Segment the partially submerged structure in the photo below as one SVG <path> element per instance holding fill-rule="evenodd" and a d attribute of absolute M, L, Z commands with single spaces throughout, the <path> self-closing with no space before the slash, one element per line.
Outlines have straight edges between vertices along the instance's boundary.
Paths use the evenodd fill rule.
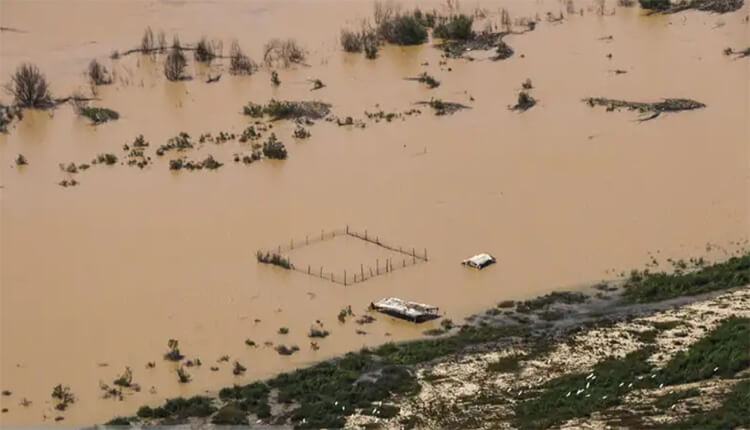
<path fill-rule="evenodd" d="M 393 297 L 388 297 L 371 303 L 370 308 L 379 312 L 414 322 L 421 322 L 434 319 L 439 318 L 438 307 L 426 304 L 405 301 L 401 299 Z"/>
<path fill-rule="evenodd" d="M 470 258 L 463 260 L 462 264 L 478 269 L 482 269 L 487 266 L 496 263 L 496 259 L 489 254 L 485 253 L 480 253 Z"/>

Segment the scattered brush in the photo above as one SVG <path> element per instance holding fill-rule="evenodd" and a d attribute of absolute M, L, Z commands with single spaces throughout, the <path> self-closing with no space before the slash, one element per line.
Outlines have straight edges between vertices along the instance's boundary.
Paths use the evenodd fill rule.
<path fill-rule="evenodd" d="M 256 255 L 257 261 L 261 263 L 276 265 L 285 269 L 290 269 L 292 268 L 291 264 L 288 259 L 277 253 L 272 253 L 268 252 L 264 253 L 259 250 Z"/>
<path fill-rule="evenodd" d="M 75 397 L 71 390 L 69 386 L 62 386 L 62 384 L 58 384 L 58 385 L 54 387 L 52 392 L 51 397 L 57 401 L 57 404 L 55 405 L 55 409 L 62 411 L 66 410 L 69 405 L 75 403 Z"/>
<path fill-rule="evenodd" d="M 378 38 L 392 44 L 403 45 L 417 45 L 426 42 L 428 34 L 426 28 L 421 19 L 413 14 L 402 14 L 397 5 L 389 2 L 376 1 L 374 8 L 374 20 Z"/>
<path fill-rule="evenodd" d="M 279 86 L 281 83 L 279 76 L 277 71 L 272 71 L 271 74 L 271 82 L 273 86 Z"/>
<path fill-rule="evenodd" d="M 17 159 L 16 157 L 15 162 L 17 166 L 21 166 L 28 165 L 28 161 L 27 160 L 23 154 L 18 154 Z"/>
<path fill-rule="evenodd" d="M 668 14 L 675 13 L 691 9 L 702 11 L 718 13 L 729 13 L 739 10 L 744 5 L 744 0 L 697 0 L 685 1 L 673 4 L 670 0 L 639 0 L 641 7 L 648 10 L 655 12 Z"/>
<path fill-rule="evenodd" d="M 257 65 L 243 52 L 237 40 L 233 40 L 230 49 L 230 73 L 237 75 L 251 75 L 257 69 Z"/>
<path fill-rule="evenodd" d="M 522 87 L 524 90 L 528 90 L 533 89 L 533 85 L 531 79 L 528 79 L 528 78 L 522 83 Z"/>
<path fill-rule="evenodd" d="M 341 323 L 345 323 L 346 322 L 346 318 L 350 316 L 354 316 L 354 314 L 350 305 L 346 307 L 341 309 L 337 317 L 338 319 Z"/>
<path fill-rule="evenodd" d="M 29 63 L 25 63 L 18 66 L 12 77 L 7 89 L 14 97 L 14 103 L 18 106 L 24 108 L 29 108 L 44 109 L 52 107 L 54 104 L 46 78 L 42 72 L 34 65 Z"/>
<path fill-rule="evenodd" d="M 289 333 L 289 329 L 286 327 L 281 327 L 278 329 L 278 333 L 282 335 L 285 335 Z"/>
<path fill-rule="evenodd" d="M 312 79 L 313 87 L 311 90 L 317 90 L 322 88 L 326 86 L 325 85 L 320 79 Z"/>
<path fill-rule="evenodd" d="M 112 83 L 112 78 L 109 72 L 106 67 L 101 64 L 94 58 L 89 64 L 87 69 L 87 73 L 90 81 L 93 85 L 108 85 Z"/>
<path fill-rule="evenodd" d="M 173 137 L 168 140 L 167 144 L 161 145 L 156 151 L 156 155 L 163 156 L 165 152 L 173 150 L 182 151 L 192 149 L 194 145 L 188 133 L 180 132 L 177 136 Z"/>
<path fill-rule="evenodd" d="M 288 67 L 294 64 L 304 64 L 307 55 L 304 49 L 300 47 L 298 43 L 293 39 L 288 39 L 284 40 L 278 39 L 271 39 L 264 47 L 264 51 L 263 60 L 267 67 Z"/>
<path fill-rule="evenodd" d="M 340 42 L 344 51 L 346 52 L 355 53 L 363 51 L 363 46 L 362 35 L 359 33 L 351 30 L 341 29 Z"/>
<path fill-rule="evenodd" d="M 22 108 L 18 106 L 6 106 L 0 103 L 0 133 L 6 133 L 8 130 L 8 126 L 15 118 L 22 119 Z"/>

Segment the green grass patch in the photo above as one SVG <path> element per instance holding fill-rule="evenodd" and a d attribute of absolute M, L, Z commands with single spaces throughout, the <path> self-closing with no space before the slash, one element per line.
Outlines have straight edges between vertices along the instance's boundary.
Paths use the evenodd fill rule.
<path fill-rule="evenodd" d="M 686 272 L 679 270 L 674 273 L 652 273 L 648 271 L 633 271 L 624 286 L 623 296 L 627 301 L 637 303 L 653 302 L 683 296 L 696 295 L 750 284 L 750 252 L 740 257 L 733 257 L 724 262 L 700 268 L 694 271 Z"/>
<path fill-rule="evenodd" d="M 434 27 L 433 36 L 443 39 L 458 40 L 468 40 L 474 37 L 474 34 L 472 30 L 473 21 L 473 17 L 462 14 L 458 14 L 440 20 L 440 22 Z"/>
<path fill-rule="evenodd" d="M 707 335 L 690 346 L 687 350 L 678 352 L 667 364 L 662 371 L 660 381 L 666 384 L 679 384 L 702 380 L 717 376 L 728 378 L 733 376 L 738 372 L 750 367 L 750 318 L 729 317 Z"/>
<path fill-rule="evenodd" d="M 649 348 L 645 348 L 629 354 L 622 358 L 612 358 L 601 361 L 593 368 L 594 379 L 588 378 L 589 374 L 583 373 L 565 375 L 551 380 L 544 384 L 539 395 L 518 403 L 515 409 L 515 424 L 522 429 L 536 429 L 547 428 L 577 417 L 586 417 L 594 412 L 618 405 L 622 396 L 632 389 L 653 385 L 649 377 L 638 381 L 637 377 L 647 374 L 652 368 L 646 361 L 653 351 Z M 627 387 L 631 382 L 633 387 Z"/>
<path fill-rule="evenodd" d="M 163 406 L 155 408 L 144 406 L 138 409 L 137 416 L 141 418 L 155 418 L 160 419 L 183 420 L 192 417 L 207 417 L 216 412 L 216 407 L 212 405 L 213 400 L 209 397 L 201 396 L 195 396 L 188 399 L 185 399 L 180 397 L 167 400 Z"/>
<path fill-rule="evenodd" d="M 506 356 L 508 357 L 503 357 L 494 362 L 488 363 L 487 369 L 489 372 L 506 373 L 512 373 L 517 372 L 520 368 L 520 360 L 519 356 Z"/>
<path fill-rule="evenodd" d="M 701 393 L 696 387 L 691 389 L 683 390 L 671 392 L 667 394 L 661 396 L 654 402 L 654 406 L 660 409 L 667 409 L 671 407 L 675 404 L 682 400 L 693 397 L 698 397 Z"/>
<path fill-rule="evenodd" d="M 686 420 L 663 425 L 657 428 L 668 429 L 686 429 L 719 430 L 741 428 L 746 428 L 750 427 L 750 380 L 743 380 L 735 385 L 723 402 L 717 409 L 693 414 Z"/>
<path fill-rule="evenodd" d="M 231 401 L 235 408 L 237 408 L 245 412 L 254 414 L 261 418 L 269 417 L 271 412 L 268 400 L 270 389 L 268 385 L 262 382 L 255 382 L 250 384 L 242 386 L 237 385 L 221 389 L 219 393 L 219 399 L 226 401 Z M 225 413 L 229 415 L 231 411 Z"/>
<path fill-rule="evenodd" d="M 668 321 L 662 321 L 652 322 L 651 324 L 656 330 L 663 331 L 670 330 L 682 325 L 684 322 L 677 320 L 672 320 Z"/>

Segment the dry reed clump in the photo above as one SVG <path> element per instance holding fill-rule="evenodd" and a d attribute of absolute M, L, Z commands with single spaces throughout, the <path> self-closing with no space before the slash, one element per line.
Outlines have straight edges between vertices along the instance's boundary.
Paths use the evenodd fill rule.
<path fill-rule="evenodd" d="M 25 63 L 18 66 L 11 78 L 11 82 L 7 85 L 7 90 L 13 95 L 15 104 L 20 107 L 25 108 L 32 108 L 43 109 L 52 107 L 54 103 L 49 88 L 45 75 L 34 65 L 30 63 Z"/>
<path fill-rule="evenodd" d="M 108 85 L 112 83 L 112 78 L 109 72 L 105 66 L 101 64 L 95 59 L 93 59 L 88 66 L 87 72 L 90 82 L 95 85 Z"/>
<path fill-rule="evenodd" d="M 187 64 L 187 61 L 180 45 L 180 42 L 177 36 L 175 36 L 172 47 L 166 59 L 164 67 L 164 73 L 166 78 L 171 81 L 181 80 L 185 79 L 184 70 Z"/>
<path fill-rule="evenodd" d="M 306 58 L 306 51 L 293 39 L 288 39 L 284 40 L 278 39 L 271 39 L 264 47 L 264 51 L 263 60 L 267 67 L 288 67 L 294 64 L 303 64 Z"/>
<path fill-rule="evenodd" d="M 243 52 L 237 40 L 233 40 L 230 49 L 230 73 L 237 75 L 250 75 L 257 69 L 257 65 Z"/>
<path fill-rule="evenodd" d="M 364 52 L 366 57 L 370 59 L 376 58 L 379 47 L 378 35 L 377 30 L 373 29 L 366 21 L 361 24 L 359 31 L 354 30 L 342 29 L 341 32 L 340 40 L 342 47 L 345 52 L 355 53 Z"/>

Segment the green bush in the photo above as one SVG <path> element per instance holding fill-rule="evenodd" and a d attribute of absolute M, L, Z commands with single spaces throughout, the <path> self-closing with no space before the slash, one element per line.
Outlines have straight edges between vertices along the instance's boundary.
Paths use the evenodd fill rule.
<path fill-rule="evenodd" d="M 241 409 L 234 404 L 229 404 L 220 409 L 212 418 L 211 423 L 219 425 L 249 425 L 249 423 L 246 412 Z"/>
<path fill-rule="evenodd" d="M 427 39 L 427 29 L 413 16 L 407 15 L 395 16 L 392 20 L 383 24 L 381 35 L 387 42 L 399 45 L 416 45 L 424 43 Z"/>
<path fill-rule="evenodd" d="M 442 39 L 459 40 L 468 40 L 473 38 L 474 34 L 472 30 L 473 18 L 463 14 L 458 14 L 442 20 L 434 29 L 433 34 L 434 36 Z"/>
<path fill-rule="evenodd" d="M 88 118 L 96 125 L 109 121 L 119 119 L 119 113 L 113 110 L 107 108 L 93 107 L 83 107 L 79 110 L 79 114 L 84 117 Z"/>

